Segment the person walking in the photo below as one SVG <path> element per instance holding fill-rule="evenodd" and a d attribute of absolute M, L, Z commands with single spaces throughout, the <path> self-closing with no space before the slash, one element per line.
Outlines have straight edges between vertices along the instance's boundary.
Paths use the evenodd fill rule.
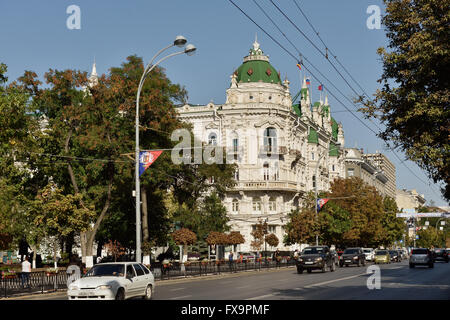
<path fill-rule="evenodd" d="M 31 271 L 31 264 L 28 260 L 28 256 L 25 256 L 25 258 L 23 262 L 22 263 L 22 271 L 21 276 L 22 288 L 24 288 L 24 284 L 26 280 L 27 286 L 28 287 L 30 287 L 29 282 L 29 278 Z"/>
<path fill-rule="evenodd" d="M 229 262 L 230 272 L 234 271 L 233 270 L 233 252 L 230 252 L 229 257 Z"/>
<path fill-rule="evenodd" d="M 279 269 L 280 265 L 281 259 L 280 253 L 278 249 L 277 248 L 274 254 L 274 256 L 276 263 L 276 265 Z"/>

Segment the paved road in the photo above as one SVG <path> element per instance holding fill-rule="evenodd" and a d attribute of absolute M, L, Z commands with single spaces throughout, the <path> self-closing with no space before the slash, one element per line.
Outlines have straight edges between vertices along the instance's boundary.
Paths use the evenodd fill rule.
<path fill-rule="evenodd" d="M 301 299 L 340 300 L 374 300 L 417 299 L 450 300 L 450 263 L 436 262 L 434 268 L 420 267 L 409 269 L 407 260 L 400 263 L 395 263 L 380 266 L 381 276 L 381 290 L 368 290 L 367 281 L 370 275 L 366 273 L 368 267 L 349 267 L 339 268 L 334 272 L 321 273 L 319 270 L 312 273 L 297 274 L 295 268 L 246 273 L 241 273 L 204 279 L 198 279 L 179 280 L 172 282 L 157 283 L 154 300 L 297 300 Z M 25 299 L 46 299 L 55 300 L 66 299 L 65 292 L 47 295 L 37 295 Z"/>

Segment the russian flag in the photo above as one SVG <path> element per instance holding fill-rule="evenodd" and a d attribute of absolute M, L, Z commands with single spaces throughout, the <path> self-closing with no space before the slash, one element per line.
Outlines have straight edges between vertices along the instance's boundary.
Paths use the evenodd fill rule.
<path fill-rule="evenodd" d="M 306 78 L 306 84 L 309 85 L 310 85 L 311 81 L 310 82 L 310 78 Z"/>
<path fill-rule="evenodd" d="M 317 211 L 320 211 L 325 204 L 330 200 L 325 198 L 324 198 L 321 198 L 317 199 Z"/>
<path fill-rule="evenodd" d="M 139 176 L 141 176 L 145 171 L 152 163 L 156 161 L 156 160 L 160 155 L 164 151 L 161 150 L 157 151 L 144 151 L 140 152 L 139 163 Z"/>

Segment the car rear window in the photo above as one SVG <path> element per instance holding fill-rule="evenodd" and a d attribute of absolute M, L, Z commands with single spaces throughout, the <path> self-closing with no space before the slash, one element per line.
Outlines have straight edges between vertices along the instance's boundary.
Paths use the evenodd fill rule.
<path fill-rule="evenodd" d="M 412 254 L 419 254 L 421 255 L 428 254 L 428 250 L 426 249 L 413 249 Z"/>
<path fill-rule="evenodd" d="M 379 255 L 387 255 L 387 251 L 378 251 L 374 254 Z"/>
<path fill-rule="evenodd" d="M 359 253 L 359 250 L 357 249 L 346 249 L 344 252 L 344 254 L 355 254 Z"/>

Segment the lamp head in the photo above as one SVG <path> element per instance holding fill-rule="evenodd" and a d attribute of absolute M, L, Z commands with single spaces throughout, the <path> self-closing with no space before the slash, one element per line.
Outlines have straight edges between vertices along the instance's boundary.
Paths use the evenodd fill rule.
<path fill-rule="evenodd" d="M 190 44 L 188 44 L 187 46 L 186 44 L 185 53 L 190 56 L 194 54 L 196 50 L 196 47 L 194 45 Z"/>
<path fill-rule="evenodd" d="M 183 47 L 187 42 L 186 38 L 183 36 L 179 35 L 175 38 L 174 42 L 174 46 L 175 45 L 179 47 Z"/>

